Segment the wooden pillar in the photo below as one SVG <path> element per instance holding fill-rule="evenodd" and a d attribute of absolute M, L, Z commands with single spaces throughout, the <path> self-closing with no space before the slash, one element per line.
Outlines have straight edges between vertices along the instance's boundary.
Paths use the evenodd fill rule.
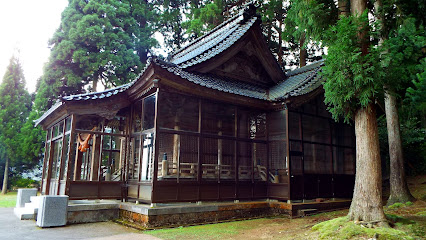
<path fill-rule="evenodd" d="M 198 113 L 199 113 L 198 130 L 199 135 L 198 142 L 198 146 L 197 165 L 197 173 L 198 193 L 198 200 L 200 200 L 201 196 L 201 191 L 202 165 L 201 161 L 202 147 L 202 141 L 203 139 L 202 134 L 203 130 L 202 125 L 202 101 L 200 98 L 198 101 L 199 106 Z"/>
<path fill-rule="evenodd" d="M 44 154 L 43 165 L 42 174 L 41 189 L 40 187 L 42 194 L 43 192 L 43 187 L 45 179 L 46 177 L 46 185 L 47 183 L 47 178 L 46 165 L 47 165 L 49 160 L 49 156 L 47 155 L 48 151 L 49 135 L 51 138 L 51 129 L 50 132 L 48 130 L 46 133 L 45 149 Z M 50 149 L 50 144 L 49 146 L 49 151 Z"/>
<path fill-rule="evenodd" d="M 64 156 L 65 152 L 65 142 L 66 136 L 65 138 L 66 128 L 66 119 L 64 119 L 63 122 L 62 143 L 62 146 L 60 158 L 59 174 L 58 175 L 57 184 L 56 195 L 61 195 L 60 192 L 60 187 L 63 171 L 64 165 L 64 161 L 67 157 L 68 156 Z"/>
<path fill-rule="evenodd" d="M 101 174 L 100 169 L 101 171 L 100 164 L 100 148 L 101 136 L 97 135 L 94 134 L 93 139 L 92 147 L 93 145 L 93 147 L 91 159 L 91 168 L 90 181 L 98 181 Z"/>
<path fill-rule="evenodd" d="M 50 191 L 50 183 L 52 171 L 53 154 L 54 146 L 54 142 L 52 141 L 53 135 L 53 126 L 51 130 L 50 145 L 49 156 L 48 161 L 48 165 L 46 178 L 46 182 L 45 195 L 49 195 Z"/>
<path fill-rule="evenodd" d="M 71 120 L 70 137 L 68 150 L 67 157 L 68 157 L 67 170 L 65 178 L 66 180 L 65 195 L 69 195 L 69 187 L 71 180 L 75 176 L 70 176 L 71 168 L 71 167 L 75 167 L 73 166 L 71 166 L 71 158 L 70 154 L 74 151 L 73 146 L 74 148 L 74 140 L 76 135 L 75 130 L 76 126 L 76 117 L 73 113 L 73 115 L 71 115 Z"/>
<path fill-rule="evenodd" d="M 153 156 L 153 165 L 154 165 L 152 181 L 153 186 L 152 191 L 153 191 L 152 198 L 152 203 L 156 202 L 156 199 L 155 188 L 157 180 L 158 172 L 158 166 L 159 146 L 158 141 L 159 135 L 158 137 L 159 130 L 158 132 L 158 127 L 159 99 L 159 89 L 158 87 L 155 96 L 156 101 L 155 102 L 155 107 L 154 128 L 154 140 L 153 138 L 154 144 L 154 152 L 152 158 Z M 149 170 L 150 161 L 148 161 L 148 168 Z M 149 176 L 150 172 L 148 172 Z"/>
<path fill-rule="evenodd" d="M 301 167 L 302 173 L 302 199 L 305 199 L 305 181 L 304 174 L 305 176 L 304 162 L 305 158 L 304 157 L 304 145 L 303 132 L 302 115 L 303 114 L 299 113 L 299 133 L 301 141 L 301 143 L 302 157 L 301 155 L 302 161 Z"/>
<path fill-rule="evenodd" d="M 77 143 L 75 158 L 76 158 L 74 168 L 74 181 L 82 180 L 81 179 L 81 167 L 82 163 L 83 153 L 78 149 L 79 143 Z"/>
<path fill-rule="evenodd" d="M 288 200 L 291 200 L 291 166 L 290 151 L 289 132 L 289 112 L 287 106 L 285 108 L 286 122 L 285 127 L 286 125 L 286 139 L 285 137 L 286 143 L 286 155 L 287 167 L 288 189 Z"/>
<path fill-rule="evenodd" d="M 173 168 L 172 173 L 174 174 L 178 174 L 178 170 L 177 172 L 179 162 L 180 152 L 180 135 L 176 134 L 174 134 L 173 137 L 173 155 L 172 164 Z M 176 114 L 175 119 L 175 123 L 174 130 L 180 130 L 179 122 L 179 118 Z M 164 169 L 164 166 L 163 167 Z"/>
<path fill-rule="evenodd" d="M 216 172 L 217 170 L 218 183 L 220 183 L 220 177 L 221 167 L 223 160 L 223 150 L 222 146 L 223 140 L 219 138 L 217 141 L 217 163 Z M 223 132 L 222 131 L 222 120 L 218 120 L 218 124 L 217 125 L 219 130 L 218 133 L 219 136 L 222 136 Z"/>

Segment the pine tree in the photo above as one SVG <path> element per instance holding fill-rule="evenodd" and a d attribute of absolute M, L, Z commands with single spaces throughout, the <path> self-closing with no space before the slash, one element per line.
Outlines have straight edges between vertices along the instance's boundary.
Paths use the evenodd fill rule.
<path fill-rule="evenodd" d="M 380 44 L 382 55 L 384 94 L 389 149 L 390 167 L 390 195 L 387 204 L 391 205 L 397 202 L 402 202 L 413 201 L 414 198 L 409 191 L 405 176 L 405 170 L 399 119 L 397 102 L 398 92 L 405 91 L 418 71 L 417 67 L 419 59 L 423 58 L 422 49 L 426 43 L 426 35 L 422 26 L 423 21 L 421 17 L 415 18 L 415 10 L 398 2 L 388 1 L 383 2 L 378 0 L 375 3 L 376 16 L 380 19 Z M 418 7 L 422 5 L 419 1 Z"/>
<path fill-rule="evenodd" d="M 146 59 L 150 48 L 157 44 L 152 36 L 153 32 L 152 23 L 154 15 L 152 9 L 152 5 L 145 1 L 124 0 L 96 1 L 71 0 L 62 14 L 61 24 L 49 43 L 52 48 L 51 57 L 45 72 L 44 80 L 51 85 L 50 81 L 61 81 L 58 87 L 61 95 L 80 92 L 83 86 L 90 84 L 93 90 L 97 89 L 98 82 L 102 83 L 106 88 L 113 86 L 124 84 L 134 79 L 140 71 Z"/>
<path fill-rule="evenodd" d="M 7 191 L 9 171 L 11 166 L 17 166 L 21 165 L 21 158 L 19 153 L 21 146 L 22 135 L 20 134 L 21 128 L 28 116 L 31 105 L 31 99 L 29 94 L 25 87 L 25 81 L 22 68 L 17 58 L 12 57 L 8 66 L 2 82 L 0 85 L 0 143 L 2 146 L 0 149 L 0 156 L 4 159 L 5 165 L 3 177 L 3 181 L 2 194 L 5 194 Z"/>

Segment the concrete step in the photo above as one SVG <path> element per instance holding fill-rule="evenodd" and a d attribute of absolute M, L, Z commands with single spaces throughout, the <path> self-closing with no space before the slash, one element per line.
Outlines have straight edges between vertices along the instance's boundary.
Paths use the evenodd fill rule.
<path fill-rule="evenodd" d="M 29 208 L 14 208 L 14 214 L 21 220 L 31 220 L 36 219 L 36 214 L 35 209 Z"/>
<path fill-rule="evenodd" d="M 318 209 L 300 209 L 302 210 L 298 210 L 298 216 L 300 216 L 300 217 L 312 215 L 317 213 Z"/>

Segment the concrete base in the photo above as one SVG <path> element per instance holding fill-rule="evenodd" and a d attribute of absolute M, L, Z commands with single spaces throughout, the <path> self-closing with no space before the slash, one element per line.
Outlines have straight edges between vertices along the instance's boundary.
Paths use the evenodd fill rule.
<path fill-rule="evenodd" d="M 37 189 L 33 188 L 31 189 L 18 189 L 17 197 L 16 208 L 20 208 L 25 207 L 25 204 L 31 202 L 31 197 L 37 195 Z"/>
<path fill-rule="evenodd" d="M 66 225 L 67 221 L 68 196 L 63 195 L 59 196 L 40 196 L 40 204 L 38 210 L 36 225 L 40 227 L 51 227 L 62 226 Z"/>
<path fill-rule="evenodd" d="M 14 214 L 21 220 L 33 220 L 37 218 L 37 214 L 39 205 L 40 196 L 31 196 L 30 198 L 30 202 L 25 203 L 24 207 L 18 207 L 14 208 Z"/>
<path fill-rule="evenodd" d="M 119 202 L 115 201 L 101 200 L 94 201 L 88 200 L 76 200 L 74 201 L 70 201 L 68 207 L 67 224 L 83 223 L 98 222 L 114 220 L 119 218 Z"/>

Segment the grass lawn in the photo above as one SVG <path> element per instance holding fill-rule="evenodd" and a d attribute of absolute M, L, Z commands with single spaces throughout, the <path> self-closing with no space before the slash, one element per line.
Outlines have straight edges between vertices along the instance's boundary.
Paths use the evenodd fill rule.
<path fill-rule="evenodd" d="M 6 208 L 7 207 L 15 207 L 16 205 L 17 192 L 15 191 L 11 192 L 9 192 L 5 195 L 0 194 L 0 207 Z"/>

